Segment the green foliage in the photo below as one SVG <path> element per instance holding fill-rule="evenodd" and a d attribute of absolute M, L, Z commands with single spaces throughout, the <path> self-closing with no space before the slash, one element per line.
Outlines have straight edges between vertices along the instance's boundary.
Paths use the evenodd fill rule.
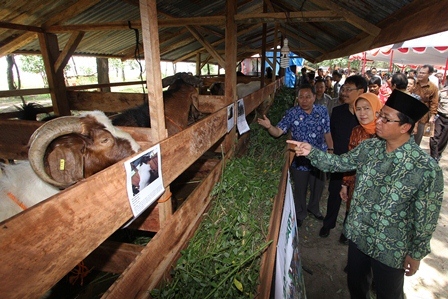
<path fill-rule="evenodd" d="M 274 197 L 277 193 L 283 162 L 285 143 L 283 139 L 277 139 L 270 137 L 266 131 L 255 122 L 251 124 L 251 139 L 247 156 L 232 159 L 226 164 L 221 181 L 217 183 L 212 193 L 213 199 L 212 204 L 186 249 L 181 252 L 181 256 L 173 271 L 172 280 L 163 287 L 152 291 L 151 296 L 157 298 L 251 298 L 255 296 L 259 281 L 260 257 L 270 243 L 267 239 L 268 226 Z M 294 91 L 284 88 L 278 92 L 273 105 L 268 116 L 274 125 L 281 117 L 287 108 L 291 107 L 294 102 Z"/>
<path fill-rule="evenodd" d="M 42 57 L 39 55 L 21 55 L 20 58 L 21 63 L 21 67 L 23 71 L 31 73 L 40 74 L 43 80 L 45 86 L 48 86 L 48 82 L 46 74 L 45 69 L 44 63 Z"/>

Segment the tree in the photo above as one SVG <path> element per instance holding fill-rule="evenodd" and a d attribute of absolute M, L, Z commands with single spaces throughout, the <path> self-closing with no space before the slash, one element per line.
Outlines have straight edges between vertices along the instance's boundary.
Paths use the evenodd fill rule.
<path fill-rule="evenodd" d="M 21 82 L 19 70 L 17 65 L 15 61 L 15 57 L 14 54 L 10 54 L 6 56 L 7 66 L 7 75 L 8 89 L 11 90 L 21 89 Z M 17 85 L 14 79 L 14 73 L 13 68 L 15 68 L 17 76 Z M 21 99 L 23 104 L 25 105 L 25 101 L 23 97 L 24 96 L 20 96 Z"/>
<path fill-rule="evenodd" d="M 22 55 L 24 56 L 20 56 L 23 71 L 38 74 L 40 74 L 42 78 L 44 85 L 44 86 L 48 87 L 48 82 L 42 57 L 38 55 Z"/>

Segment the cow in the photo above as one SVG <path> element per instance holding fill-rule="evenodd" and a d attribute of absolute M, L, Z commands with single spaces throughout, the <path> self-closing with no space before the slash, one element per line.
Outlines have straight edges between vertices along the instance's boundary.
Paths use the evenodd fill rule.
<path fill-rule="evenodd" d="M 199 116 L 198 109 L 198 91 L 196 88 L 202 84 L 202 80 L 187 73 L 178 73 L 172 76 L 162 79 L 162 87 L 170 86 L 163 93 L 163 97 L 165 117 L 165 124 L 169 137 L 185 129 L 189 124 L 191 120 L 195 121 Z M 112 120 L 113 125 L 120 126 L 150 127 L 149 105 L 146 103 L 144 104 L 124 111 Z"/>
<path fill-rule="evenodd" d="M 56 118 L 45 123 L 36 130 L 30 138 L 29 142 L 28 161 L 20 161 L 15 164 L 0 164 L 0 222 L 76 183 L 113 164 L 139 151 L 141 147 L 129 134 L 113 126 L 110 119 L 101 111 L 83 112 L 80 116 L 67 116 Z"/>

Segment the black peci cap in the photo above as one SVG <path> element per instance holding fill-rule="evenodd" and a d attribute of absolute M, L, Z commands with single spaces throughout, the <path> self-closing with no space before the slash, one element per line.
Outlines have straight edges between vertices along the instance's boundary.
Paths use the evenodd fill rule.
<path fill-rule="evenodd" d="M 385 105 L 390 107 L 406 115 L 416 122 L 420 120 L 429 110 L 427 106 L 420 101 L 414 97 L 408 94 L 398 90 L 394 89 L 385 104 Z"/>

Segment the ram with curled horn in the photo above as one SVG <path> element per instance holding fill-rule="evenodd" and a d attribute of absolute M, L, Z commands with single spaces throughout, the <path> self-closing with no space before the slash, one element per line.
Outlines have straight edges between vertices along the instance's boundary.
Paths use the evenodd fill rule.
<path fill-rule="evenodd" d="M 113 126 L 110 120 L 102 111 L 85 112 L 80 117 L 70 116 L 56 118 L 45 123 L 34 132 L 29 141 L 28 161 L 21 161 L 16 164 L 8 165 L 1 164 L 0 185 L 0 222 L 43 200 L 65 188 L 139 151 L 139 145 L 129 134 Z"/>

